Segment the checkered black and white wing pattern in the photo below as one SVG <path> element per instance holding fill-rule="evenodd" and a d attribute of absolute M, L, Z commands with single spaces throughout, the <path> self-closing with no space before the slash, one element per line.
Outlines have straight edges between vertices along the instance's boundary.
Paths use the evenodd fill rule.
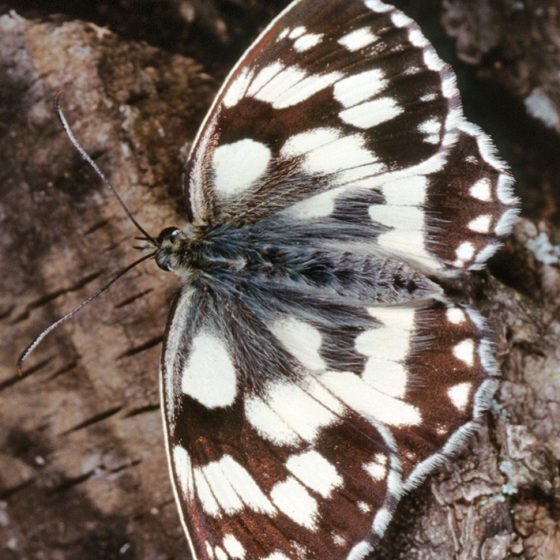
<path fill-rule="evenodd" d="M 188 168 L 188 195 L 191 219 L 220 223 L 225 219 L 247 223 L 280 213 L 294 220 L 309 222 L 346 219 L 355 222 L 357 212 L 342 213 L 358 199 L 369 217 L 360 224 L 382 234 L 375 238 L 378 247 L 434 271 L 480 268 L 498 246 L 495 239 L 507 233 L 515 215 L 515 200 L 511 193 L 511 179 L 485 134 L 464 120 L 453 71 L 441 61 L 416 24 L 399 11 L 378 0 L 330 0 L 323 2 L 305 0 L 293 3 L 264 32 L 234 68 L 217 97 L 196 140 Z"/>
<path fill-rule="evenodd" d="M 453 73 L 438 57 L 414 22 L 381 0 L 302 0 L 294 2 L 265 30 L 232 71 L 200 130 L 188 166 L 189 221 L 206 232 L 199 246 L 215 248 L 211 269 L 185 284 L 169 319 L 162 360 L 162 399 L 173 485 L 194 559 L 363 559 L 372 553 L 403 495 L 456 451 L 475 428 L 493 390 L 496 373 L 491 337 L 483 318 L 470 307 L 451 301 L 437 282 L 442 277 L 483 267 L 509 232 L 517 211 L 509 174 L 483 132 L 464 120 Z"/>
<path fill-rule="evenodd" d="M 474 310 L 423 299 L 416 305 L 359 307 L 330 304 L 312 314 L 303 305 L 303 294 L 293 293 L 270 314 L 233 296 L 220 302 L 186 289 L 178 300 L 169 327 L 162 369 L 166 380 L 163 389 L 172 473 L 182 517 L 194 558 L 269 559 L 364 558 L 374 550 L 401 498 L 447 457 L 451 457 L 474 427 L 494 388 L 495 367 L 484 321 Z M 225 304 L 234 319 L 225 323 L 220 308 Z M 260 384 L 250 379 L 261 374 Z"/>

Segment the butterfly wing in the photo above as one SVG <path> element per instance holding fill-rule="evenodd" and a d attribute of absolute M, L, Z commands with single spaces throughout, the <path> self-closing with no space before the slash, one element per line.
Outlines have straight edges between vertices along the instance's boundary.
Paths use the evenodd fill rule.
<path fill-rule="evenodd" d="M 360 224 L 384 250 L 434 271 L 481 267 L 498 246 L 495 239 L 507 232 L 515 214 L 515 201 L 511 194 L 511 180 L 504 165 L 494 156 L 491 142 L 482 132 L 464 121 L 453 72 L 437 55 L 414 22 L 394 8 L 380 1 L 330 0 L 326 2 L 308 1 L 293 2 L 262 34 L 241 59 L 221 89 L 197 137 L 187 169 L 190 215 L 196 221 L 218 223 L 227 220 L 245 224 L 281 213 L 299 223 L 340 219 L 340 207 L 351 207 L 354 198 L 370 197 L 366 218 Z M 379 239 L 372 233 L 384 229 Z"/>
<path fill-rule="evenodd" d="M 177 499 L 194 558 L 364 558 L 382 535 L 403 493 L 415 486 L 440 463 L 456 451 L 468 432 L 472 431 L 494 383 L 495 368 L 484 322 L 473 310 L 424 299 L 408 306 L 348 307 L 330 302 L 310 318 L 301 294 L 291 292 L 289 301 L 269 307 L 250 305 L 234 295 L 222 302 L 185 288 L 176 305 L 168 328 L 163 364 L 163 398 L 169 457 Z M 233 320 L 224 321 L 224 307 Z"/>

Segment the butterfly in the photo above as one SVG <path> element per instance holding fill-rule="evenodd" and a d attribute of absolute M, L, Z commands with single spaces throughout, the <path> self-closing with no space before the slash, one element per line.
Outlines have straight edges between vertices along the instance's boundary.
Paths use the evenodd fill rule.
<path fill-rule="evenodd" d="M 370 555 L 389 524 L 401 497 L 458 450 L 478 424 L 495 386 L 497 371 L 490 330 L 478 311 L 449 299 L 442 286 L 446 278 L 483 268 L 510 230 L 518 210 L 510 175 L 484 132 L 464 119 L 453 70 L 442 62 L 415 22 L 394 7 L 379 0 L 300 0 L 291 3 L 262 33 L 228 75 L 197 135 L 187 167 L 188 226 L 164 229 L 158 240 L 157 263 L 185 279 L 167 327 L 161 365 L 161 393 L 168 455 L 175 495 L 193 559 L 361 559 Z"/>
<path fill-rule="evenodd" d="M 482 269 L 510 231 L 519 208 L 507 167 L 497 156 L 490 139 L 464 117 L 453 71 L 440 59 L 415 22 L 382 0 L 296 0 L 268 25 L 231 71 L 200 128 L 186 167 L 186 226 L 165 228 L 152 244 L 157 265 L 180 276 L 183 284 L 170 313 L 161 361 L 161 397 L 166 446 L 173 489 L 192 558 L 203 560 L 361 559 L 370 556 L 384 533 L 402 496 L 458 451 L 477 426 L 496 386 L 497 370 L 491 330 L 478 311 L 446 294 L 446 280 Z M 65 317 L 44 332 L 20 358 L 20 363 L 43 337 Z"/>

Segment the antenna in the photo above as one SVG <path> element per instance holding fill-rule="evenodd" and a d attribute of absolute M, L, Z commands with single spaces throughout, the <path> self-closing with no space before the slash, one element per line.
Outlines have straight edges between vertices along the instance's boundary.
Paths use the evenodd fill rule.
<path fill-rule="evenodd" d="M 130 264 L 121 270 L 108 282 L 62 317 L 54 322 L 37 336 L 22 353 L 17 360 L 16 367 L 18 374 L 22 375 L 22 369 L 23 363 L 46 336 L 56 329 L 107 290 L 119 279 L 132 269 L 141 263 L 156 256 L 157 251 L 153 251 Z M 159 243 L 141 226 L 128 209 L 124 202 L 116 190 L 111 184 L 97 165 L 77 140 L 61 108 L 60 101 L 61 92 L 57 92 L 55 99 L 55 110 L 64 129 L 73 146 L 84 160 L 91 166 L 103 183 L 116 198 L 129 219 L 142 234 L 142 238 L 136 238 L 149 242 L 152 247 L 159 248 Z"/>
<path fill-rule="evenodd" d="M 53 323 L 39 334 L 20 355 L 17 361 L 16 366 L 18 374 L 22 375 L 22 367 L 23 363 L 44 338 L 66 321 L 72 317 L 82 309 L 88 305 L 100 295 L 112 286 L 119 279 L 136 266 L 148 259 L 154 257 L 156 253 L 154 252 L 144 256 L 130 264 L 116 274 L 109 282 L 99 289 L 93 294 L 83 301 L 62 317 Z"/>
<path fill-rule="evenodd" d="M 61 107 L 60 102 L 61 92 L 57 92 L 55 99 L 55 109 L 59 119 L 69 139 L 82 158 L 92 167 L 103 183 L 116 198 L 129 219 L 142 234 L 146 240 L 157 246 L 157 242 L 138 222 L 129 210 L 120 196 L 101 170 L 77 140 L 73 132 L 70 127 Z"/>

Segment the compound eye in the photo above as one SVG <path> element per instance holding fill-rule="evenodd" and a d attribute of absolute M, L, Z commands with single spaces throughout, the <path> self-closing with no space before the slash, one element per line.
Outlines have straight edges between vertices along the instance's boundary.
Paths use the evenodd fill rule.
<path fill-rule="evenodd" d="M 171 271 L 171 266 L 170 268 L 169 260 L 167 255 L 160 254 L 156 254 L 156 263 L 162 270 L 167 271 Z"/>
<path fill-rule="evenodd" d="M 178 228 L 174 227 L 169 227 L 162 230 L 157 239 L 158 244 L 161 245 L 165 240 L 169 240 L 172 241 L 176 238 L 180 231 Z"/>

